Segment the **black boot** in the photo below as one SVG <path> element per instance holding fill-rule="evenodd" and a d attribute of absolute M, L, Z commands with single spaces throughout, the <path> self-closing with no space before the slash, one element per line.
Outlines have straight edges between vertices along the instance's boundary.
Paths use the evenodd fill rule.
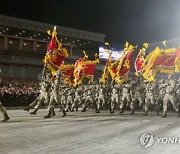
<path fill-rule="evenodd" d="M 124 113 L 124 110 L 122 109 L 121 108 L 119 114 Z"/>
<path fill-rule="evenodd" d="M 29 112 L 30 107 L 29 106 L 24 108 L 22 109 Z"/>
<path fill-rule="evenodd" d="M 52 117 L 56 115 L 54 109 L 52 109 L 51 116 Z"/>
<path fill-rule="evenodd" d="M 134 109 L 132 109 L 130 115 L 134 115 Z"/>
<path fill-rule="evenodd" d="M 9 120 L 10 119 L 7 113 L 6 113 L 2 116 L 4 116 L 4 120 L 3 118 L 2 122 L 5 122 Z"/>
<path fill-rule="evenodd" d="M 159 115 L 159 109 L 156 110 L 158 117 Z"/>
<path fill-rule="evenodd" d="M 144 114 L 143 115 L 143 116 L 147 116 L 148 115 L 148 111 L 145 110 Z"/>
<path fill-rule="evenodd" d="M 46 116 L 43 117 L 46 118 L 50 118 L 51 116 L 51 108 Z"/>
<path fill-rule="evenodd" d="M 36 114 L 38 110 L 39 109 L 35 109 L 31 112 L 29 113 L 31 114 Z"/>
<path fill-rule="evenodd" d="M 99 108 L 98 110 L 97 108 L 96 113 L 100 113 Z"/>
<path fill-rule="evenodd" d="M 165 118 L 167 117 L 167 111 L 164 111 L 163 115 L 160 117 Z"/>
<path fill-rule="evenodd" d="M 86 108 L 82 108 L 84 109 L 80 112 L 86 112 Z"/>
<path fill-rule="evenodd" d="M 67 116 L 66 112 L 64 111 L 63 110 L 63 115 L 60 117 L 64 117 Z"/>
<path fill-rule="evenodd" d="M 178 109 L 177 116 L 178 117 L 180 117 L 180 109 Z"/>

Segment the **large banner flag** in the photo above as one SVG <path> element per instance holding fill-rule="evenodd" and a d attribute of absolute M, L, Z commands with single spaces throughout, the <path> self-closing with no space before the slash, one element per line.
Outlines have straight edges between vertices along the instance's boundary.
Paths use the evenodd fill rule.
<path fill-rule="evenodd" d="M 61 65 L 60 68 L 59 68 L 62 73 L 64 78 L 64 82 L 67 84 L 72 85 L 74 84 L 73 79 L 74 65 L 75 64 L 68 64 L 66 65 Z"/>
<path fill-rule="evenodd" d="M 108 68 L 111 64 L 112 56 L 111 58 L 112 50 L 111 52 L 105 51 L 108 52 L 108 57 L 104 68 L 103 73 L 100 79 L 100 83 L 105 84 L 107 80 L 109 75 L 109 71 Z"/>
<path fill-rule="evenodd" d="M 62 47 L 62 45 L 57 38 L 56 26 L 55 28 L 54 26 L 54 29 L 52 33 L 51 33 L 49 29 L 48 34 L 52 36 L 51 40 L 47 49 L 47 51 L 46 55 L 44 59 L 45 66 L 50 69 L 52 74 L 55 75 L 57 70 L 58 70 L 60 66 L 64 63 L 64 59 L 69 56 L 68 55 L 68 54 L 66 49 Z"/>
<path fill-rule="evenodd" d="M 127 80 L 128 77 L 127 76 L 130 70 L 132 61 L 132 57 L 134 52 L 134 50 L 132 50 L 128 52 L 123 60 L 122 65 L 121 63 L 121 67 L 118 67 L 118 71 L 116 73 L 116 77 L 115 79 L 117 83 L 122 83 Z"/>
<path fill-rule="evenodd" d="M 121 58 L 120 58 L 113 63 L 110 64 L 108 68 L 109 71 L 111 75 L 112 81 L 115 81 L 117 83 L 124 83 L 122 82 L 126 81 L 128 73 L 129 73 L 131 65 L 132 60 L 132 56 L 134 52 L 135 47 L 131 45 L 130 46 L 128 42 L 126 42 L 124 50 L 122 54 Z"/>
<path fill-rule="evenodd" d="M 143 67 L 142 66 L 144 62 L 145 58 L 145 52 L 149 45 L 148 43 L 144 43 L 143 46 L 145 46 L 141 49 L 140 49 L 139 53 L 136 58 L 135 60 L 134 67 L 135 65 L 135 69 L 136 73 L 135 71 L 136 76 L 139 76 L 143 71 Z"/>
<path fill-rule="evenodd" d="M 153 81 L 155 76 L 157 72 L 173 74 L 173 73 L 178 72 L 180 71 L 180 65 L 179 67 L 180 61 L 180 47 L 179 49 L 173 48 L 165 49 L 161 49 L 158 47 L 156 47 L 156 49 L 148 55 L 144 62 L 143 66 L 144 70 L 144 71 L 143 75 L 145 79 L 149 81 Z"/>
<path fill-rule="evenodd" d="M 97 59 L 97 55 L 94 56 L 96 56 L 96 60 L 88 60 L 88 57 L 84 51 L 83 51 L 85 55 L 84 58 L 80 58 L 80 59 L 76 61 L 73 74 L 74 76 L 74 86 L 78 85 L 82 83 L 84 77 L 89 79 L 91 83 L 92 81 L 93 83 L 93 78 L 96 66 L 96 64 L 98 64 L 100 62 L 98 57 Z"/>

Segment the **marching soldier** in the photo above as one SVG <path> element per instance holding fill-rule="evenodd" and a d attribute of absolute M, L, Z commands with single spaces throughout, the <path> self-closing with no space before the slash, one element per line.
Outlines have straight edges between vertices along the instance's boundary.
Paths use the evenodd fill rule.
<path fill-rule="evenodd" d="M 54 106 L 56 103 L 60 105 L 59 106 L 61 110 L 62 114 L 63 113 L 62 117 L 65 117 L 67 115 L 65 111 L 64 107 L 61 103 L 60 100 L 59 96 L 60 98 L 59 92 L 60 88 L 60 84 L 61 80 L 60 77 L 61 79 L 60 71 L 57 71 L 55 80 L 52 82 L 52 89 L 51 93 L 50 100 L 48 107 L 48 113 L 45 117 L 44 115 L 44 118 L 50 118 L 53 113 L 54 109 Z"/>
<path fill-rule="evenodd" d="M 131 102 L 131 95 L 130 94 L 131 90 L 131 86 L 128 80 L 123 86 L 122 91 L 122 100 L 120 104 L 120 113 L 119 111 L 120 114 L 124 112 L 124 105 L 126 102 L 126 106 L 128 106 Z"/>
<path fill-rule="evenodd" d="M 97 102 L 97 109 L 96 113 L 100 113 L 100 108 L 105 104 L 105 100 L 104 93 L 102 88 L 100 88 L 99 93 L 98 99 Z"/>
<path fill-rule="evenodd" d="M 2 121 L 3 122 L 5 122 L 9 120 L 10 119 L 5 108 L 2 104 L 0 100 L 0 111 L 4 117 Z"/>
<path fill-rule="evenodd" d="M 41 83 L 41 87 L 39 96 L 27 107 L 23 109 L 26 111 L 30 111 L 29 110 L 30 109 L 34 107 L 34 110 L 31 112 L 29 113 L 32 114 L 36 114 L 39 109 L 44 102 L 47 106 L 48 105 L 50 97 L 49 95 L 50 95 L 51 82 L 51 78 L 50 74 L 46 74 L 45 73 L 44 78 Z"/>
<path fill-rule="evenodd" d="M 115 107 L 118 103 L 119 101 L 117 88 L 113 87 L 112 92 L 111 98 L 110 109 L 110 113 L 114 113 Z"/>
<path fill-rule="evenodd" d="M 140 101 L 139 102 L 139 106 L 143 106 L 141 105 L 144 104 L 143 93 L 143 87 L 139 78 L 138 77 L 134 85 L 133 86 L 134 90 L 133 88 L 134 91 L 132 92 L 134 93 L 132 99 L 130 107 L 131 111 L 130 115 L 134 115 L 135 106 L 136 102 Z"/>
<path fill-rule="evenodd" d="M 180 117 L 180 110 L 176 101 L 175 93 L 176 83 L 176 82 L 173 75 L 171 75 L 167 78 L 169 78 L 169 80 L 166 87 L 166 93 L 163 100 L 163 113 L 162 118 L 168 117 L 167 116 L 167 106 L 169 102 L 172 103 L 173 106 L 175 110 L 178 114 L 177 116 Z"/>
<path fill-rule="evenodd" d="M 154 82 L 149 82 L 146 84 L 145 93 L 145 104 L 144 111 L 145 109 L 143 116 L 147 116 L 148 115 L 149 107 L 150 103 L 152 105 L 154 105 L 155 101 L 155 87 L 156 89 L 155 84 Z"/>

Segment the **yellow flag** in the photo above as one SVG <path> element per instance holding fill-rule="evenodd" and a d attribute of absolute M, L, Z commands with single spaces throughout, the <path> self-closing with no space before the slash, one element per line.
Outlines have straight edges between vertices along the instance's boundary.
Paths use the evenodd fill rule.
<path fill-rule="evenodd" d="M 129 44 L 126 40 L 125 47 L 128 48 Z"/>
<path fill-rule="evenodd" d="M 107 42 L 105 42 L 105 45 L 109 46 L 109 43 Z"/>
<path fill-rule="evenodd" d="M 143 45 L 146 49 L 147 47 L 148 49 L 149 45 L 148 43 L 144 43 Z"/>
<path fill-rule="evenodd" d="M 84 58 L 88 58 L 88 54 L 87 56 L 86 51 L 83 51 L 84 55 Z"/>
<path fill-rule="evenodd" d="M 166 48 L 166 41 L 163 41 L 163 44 Z"/>

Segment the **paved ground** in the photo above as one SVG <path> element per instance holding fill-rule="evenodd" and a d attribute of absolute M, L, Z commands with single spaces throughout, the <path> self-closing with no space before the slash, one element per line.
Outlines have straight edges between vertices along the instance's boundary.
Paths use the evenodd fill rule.
<path fill-rule="evenodd" d="M 68 113 L 70 115 L 64 118 L 60 118 L 60 112 L 56 111 L 57 115 L 51 119 L 44 119 L 43 117 L 46 113 L 46 111 L 42 109 L 34 117 L 27 112 L 22 110 L 7 110 L 11 118 L 7 123 L 0 123 L 0 153 L 3 154 L 9 153 L 16 154 L 24 154 L 28 153 L 31 154 L 35 153 L 42 154 L 46 153 L 69 154 L 118 154 L 135 153 L 139 154 L 150 153 L 166 154 L 173 153 L 180 154 L 180 144 L 159 144 L 155 141 L 154 145 L 148 148 L 144 148 L 139 141 L 141 134 L 150 132 L 154 133 L 154 137 L 180 137 L 180 118 L 176 118 L 176 114 L 174 113 L 169 114 L 168 118 L 164 119 L 156 116 L 155 113 L 150 113 L 149 117 L 143 117 L 139 111 L 135 116 L 130 116 L 128 111 L 122 115 L 118 115 L 117 112 L 113 115 L 106 111 L 104 111 L 96 115 L 92 110 L 85 113 L 78 112 Z"/>

